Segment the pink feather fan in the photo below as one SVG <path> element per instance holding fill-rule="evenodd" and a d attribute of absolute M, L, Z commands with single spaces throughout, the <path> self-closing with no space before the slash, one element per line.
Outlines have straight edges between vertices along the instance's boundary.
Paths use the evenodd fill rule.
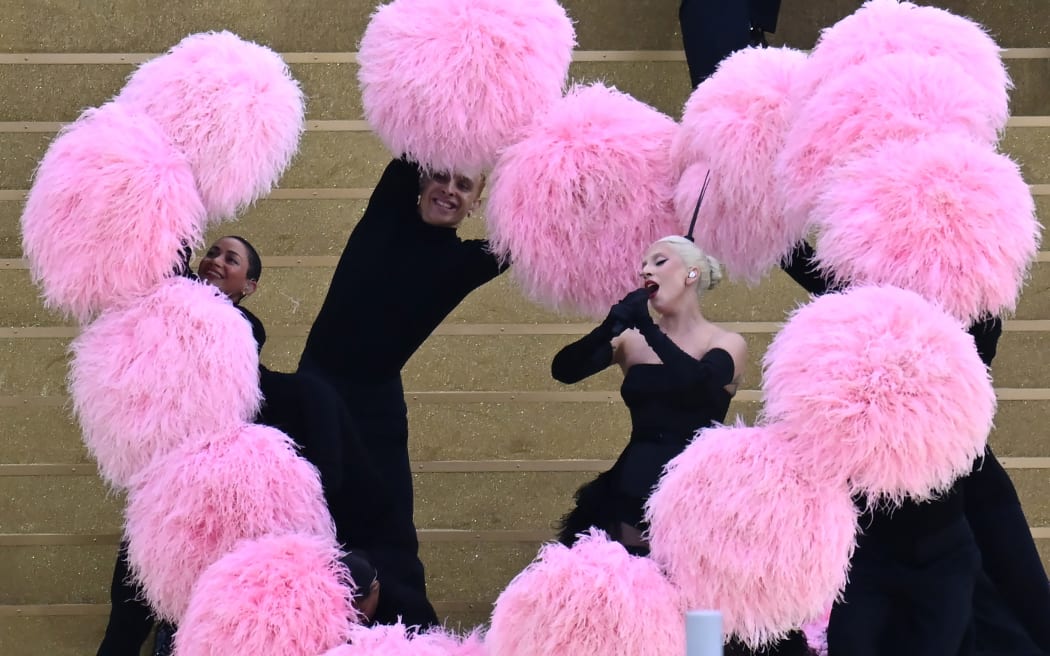
<path fill-rule="evenodd" d="M 946 58 L 965 69 L 984 96 L 991 121 L 1001 130 L 1005 128 L 1008 115 L 1008 94 L 1013 85 L 1001 58 L 1001 49 L 980 25 L 967 18 L 950 13 L 944 9 L 893 0 L 869 0 L 860 9 L 823 31 L 810 56 L 810 61 L 799 80 L 798 93 L 800 98 L 809 97 L 823 83 L 837 77 L 847 77 L 853 74 L 852 67 L 887 54 L 910 53 L 918 56 Z"/>
<path fill-rule="evenodd" d="M 684 652 L 684 611 L 676 591 L 652 560 L 629 555 L 620 543 L 610 541 L 604 533 L 594 529 L 570 548 L 554 543 L 545 545 L 533 563 L 513 580 L 497 599 L 485 643 L 493 655 L 512 656 L 601 654 L 611 656 L 678 656 Z"/>
<path fill-rule="evenodd" d="M 680 225 L 689 225 L 707 170 L 711 171 L 710 185 L 698 217 L 694 234 L 697 245 L 720 260 L 730 275 L 754 284 L 781 260 L 805 234 L 805 225 L 787 224 L 780 203 L 781 198 L 773 176 L 773 167 L 791 123 L 793 83 L 807 62 L 804 52 L 785 48 L 748 48 L 732 54 L 720 64 L 715 74 L 698 86 L 685 105 L 681 126 L 671 146 L 675 165 L 680 176 L 674 201 Z"/>
<path fill-rule="evenodd" d="M 216 288 L 184 278 L 170 278 L 134 305 L 104 313 L 73 341 L 68 383 L 74 412 L 82 428 L 84 442 L 98 463 L 100 473 L 112 486 L 123 487 L 154 458 L 166 453 L 195 436 L 231 430 L 256 415 L 261 399 L 258 383 L 258 356 L 250 325 L 239 312 Z M 207 385 L 199 378 L 202 365 L 223 373 L 221 384 Z"/>
<path fill-rule="evenodd" d="M 1038 253 L 1041 229 L 1030 190 L 1015 162 L 988 147 L 961 136 L 945 134 L 908 142 L 890 141 L 835 171 L 818 203 L 816 214 L 822 217 L 816 244 L 817 261 L 833 278 L 859 284 L 884 284 L 912 290 L 935 302 L 959 320 L 969 323 L 981 317 L 1013 312 L 1029 268 Z"/>
<path fill-rule="evenodd" d="M 790 225 L 806 225 L 823 218 L 812 213 L 819 196 L 826 188 L 828 178 L 835 168 L 890 140 L 911 140 L 934 134 L 958 134 L 993 148 L 998 138 L 998 127 L 986 95 L 965 70 L 950 59 L 904 53 L 886 55 L 851 67 L 850 74 L 832 78 L 801 106 L 799 115 L 787 134 L 784 147 L 775 163 L 775 174 L 783 196 L 785 219 Z"/>
<path fill-rule="evenodd" d="M 294 442 L 278 430 L 258 425 L 246 425 L 206 442 L 187 445 L 158 460 L 140 474 L 130 485 L 126 519 L 129 561 L 157 616 L 179 623 L 189 601 L 191 589 L 204 570 L 232 549 L 238 541 L 273 534 L 300 532 L 334 541 L 334 528 L 323 496 L 318 471 L 298 455 Z"/>
<path fill-rule="evenodd" d="M 491 166 L 500 150 L 518 138 L 522 129 L 562 95 L 575 42 L 574 28 L 564 9 L 555 0 L 394 0 L 375 11 L 360 43 L 358 58 L 362 101 L 366 118 L 392 153 L 405 154 L 428 169 L 475 174 Z"/>
<path fill-rule="evenodd" d="M 736 426 L 714 427 L 701 431 L 691 444 L 669 464 L 646 504 L 651 555 L 681 592 L 687 607 L 722 611 L 724 631 L 753 648 L 765 646 L 820 615 L 845 586 L 849 562 L 855 543 L 857 513 L 843 479 L 814 477 L 783 440 L 777 428 Z"/>
<path fill-rule="evenodd" d="M 873 500 L 899 505 L 904 499 L 929 500 L 970 470 L 974 459 L 983 453 L 997 403 L 988 372 L 977 353 L 973 339 L 956 320 L 913 292 L 891 287 L 856 287 L 845 292 L 824 295 L 796 311 L 775 338 L 764 356 L 764 420 L 791 437 L 800 467 L 807 470 L 832 472 L 849 480 L 852 490 L 862 492 Z"/>
<path fill-rule="evenodd" d="M 379 625 L 372 627 L 354 626 L 351 630 L 350 644 L 340 646 L 328 652 L 323 656 L 489 656 L 479 633 L 475 632 L 462 638 L 442 629 L 434 629 L 421 633 L 399 623 L 392 625 Z"/>
<path fill-rule="evenodd" d="M 639 285 L 639 262 L 646 248 L 656 239 L 685 231 L 674 215 L 670 143 L 677 126 L 672 119 L 627 95 L 600 84 L 575 88 L 531 128 L 527 137 L 505 150 L 494 171 L 486 214 L 493 251 L 514 261 L 513 273 L 529 297 L 552 309 L 600 317 L 622 296 Z"/>
<path fill-rule="evenodd" d="M 84 112 L 76 122 L 64 128 L 50 146 L 36 172 L 21 218 L 23 247 L 34 281 L 43 288 L 44 304 L 84 323 L 103 310 L 126 304 L 152 291 L 163 279 L 171 275 L 183 245 L 200 243 L 204 224 L 204 209 L 187 159 L 149 117 L 112 103 Z M 134 253 L 133 257 L 115 251 L 115 238 Z"/>
<path fill-rule="evenodd" d="M 210 219 L 219 220 L 234 217 L 238 211 L 270 191 L 295 156 L 305 124 L 305 100 L 297 82 L 291 76 L 287 66 L 278 54 L 263 46 L 242 40 L 239 36 L 225 31 L 189 35 L 165 54 L 143 64 L 132 75 L 115 101 L 148 114 L 157 121 L 189 159 Z"/>
<path fill-rule="evenodd" d="M 353 612 L 345 567 L 338 561 L 339 553 L 332 540 L 314 535 L 289 533 L 240 542 L 232 551 L 205 569 L 193 590 L 188 608 L 175 636 L 175 653 L 179 656 L 228 656 L 235 654 L 286 656 L 314 656 L 347 640 Z"/>

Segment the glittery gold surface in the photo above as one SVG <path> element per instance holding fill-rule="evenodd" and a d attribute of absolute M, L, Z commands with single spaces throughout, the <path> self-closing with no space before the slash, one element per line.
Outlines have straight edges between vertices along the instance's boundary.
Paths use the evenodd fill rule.
<path fill-rule="evenodd" d="M 180 2 L 25 0 L 0 4 L 0 51 L 12 53 L 158 53 L 192 32 L 226 28 L 283 52 L 353 52 L 375 2 L 253 0 L 249 3 Z M 409 401 L 413 460 L 566 459 L 613 459 L 627 440 L 630 422 L 621 403 L 489 402 L 434 404 Z M 74 616 L 18 617 L 0 615 L 0 655 L 93 654 L 101 634 L 115 544 L 0 546 L 0 604 L 87 604 Z M 585 472 L 417 473 L 417 518 L 420 528 L 545 530 L 569 508 L 574 487 L 594 474 Z M 484 335 L 432 337 L 405 370 L 406 387 L 417 390 L 616 390 L 620 379 L 614 370 L 571 389 L 549 379 L 550 357 L 571 335 Z M 92 476 L 0 476 L 0 533 L 117 534 L 121 499 L 107 495 L 100 480 Z M 452 621 L 470 626 L 486 619 L 496 594 L 535 555 L 537 544 L 424 542 L 421 548 L 432 598 Z M 23 65 L 0 66 L 0 122 L 69 121 L 84 107 L 102 103 L 118 89 L 132 65 Z M 228 232 L 244 233 L 267 256 L 337 256 L 366 202 L 361 200 L 263 200 L 236 224 L 219 226 L 209 237 Z M 680 50 L 676 0 L 565 0 L 564 5 L 576 22 L 580 50 Z M 309 132 L 281 188 L 370 188 L 389 159 L 376 138 L 365 132 Z M 90 463 L 66 407 L 0 405 L 0 463 Z M 247 303 L 274 332 L 301 330 L 313 320 L 327 289 L 332 267 L 267 268 L 260 292 Z M 0 396 L 65 395 L 66 339 L 0 338 Z M 576 62 L 570 71 L 574 80 L 603 80 L 676 117 L 688 93 L 684 62 Z M 1046 0 L 930 0 L 932 4 L 974 17 L 989 28 L 1004 47 L 1050 47 Z M 806 296 L 789 279 L 777 273 L 755 290 L 727 283 L 706 298 L 706 314 L 719 321 L 779 321 Z M 317 120 L 359 119 L 362 114 L 354 64 L 291 64 L 308 97 L 308 118 Z M 564 323 L 569 320 L 524 301 L 509 274 L 473 293 L 449 318 L 449 323 Z M 1050 422 L 1050 401 L 1001 401 L 991 442 L 1001 456 L 1050 457 L 1045 428 Z M 1006 332 L 993 371 L 998 387 L 1050 387 L 1050 332 Z M 819 30 L 857 8 L 857 0 L 785 1 L 775 42 L 811 48 Z M 0 132 L 0 190 L 25 189 L 53 134 Z M 26 270 L 0 270 L 5 327 L 69 325 L 42 308 Z M 1011 104 L 1014 115 L 1050 115 L 1050 59 L 1007 60 L 1016 85 Z M 1030 183 L 1050 184 L 1050 128 L 1010 128 L 1001 147 L 1020 162 Z M 1050 470 L 1011 470 L 1032 526 L 1050 526 Z M 1050 262 L 1035 265 L 1016 318 L 1047 320 Z M 21 200 L 0 200 L 0 258 L 19 258 Z M 285 371 L 294 367 L 304 336 L 273 335 L 263 358 Z M 771 335 L 748 334 L 752 360 L 745 388 L 758 386 L 760 358 Z M 753 420 L 758 403 L 735 401 L 729 412 Z M 475 215 L 461 231 L 465 237 L 483 236 L 484 223 Z M 1050 196 L 1036 196 L 1040 217 L 1050 217 Z M 1044 561 L 1050 563 L 1050 539 L 1038 539 Z"/>
<path fill-rule="evenodd" d="M 31 476 L 0 476 L 0 534 L 15 533 L 81 534 L 88 533 L 119 533 L 122 521 L 123 495 L 113 495 L 96 475 L 94 466 L 87 465 L 83 467 L 85 475 L 67 476 L 45 475 Z"/>
<path fill-rule="evenodd" d="M 586 459 L 615 459 L 626 443 L 630 430 L 629 416 L 622 403 L 511 403 L 414 404 L 409 406 L 410 448 L 413 461 L 450 460 L 487 460 L 494 459 L 533 460 L 579 458 Z"/>
<path fill-rule="evenodd" d="M 1045 82 L 1050 79 L 1050 57 L 1041 59 L 1011 59 L 1005 61 L 1015 87 L 1010 93 L 1010 106 L 1011 114 L 1016 116 L 1037 115 L 1045 116 L 1050 114 L 1050 85 Z M 1043 22 L 1050 24 L 1050 5 L 1045 5 Z M 1048 34 L 1043 47 L 1050 47 L 1050 34 Z"/>
<path fill-rule="evenodd" d="M 4 558 L 0 563 L 0 576 L 5 583 L 2 604 L 95 604 L 108 602 L 109 592 L 117 550 L 116 544 L 93 545 L 3 547 Z"/>
<path fill-rule="evenodd" d="M 39 161 L 43 156 L 50 142 L 55 137 L 53 133 L 10 133 L 0 133 L 0 189 L 27 189 L 30 184 L 32 175 L 36 168 Z"/>
<path fill-rule="evenodd" d="M 476 600 L 487 599 L 494 600 L 510 580 L 530 563 L 537 553 L 539 545 L 531 543 L 469 544 L 441 543 L 424 543 L 420 547 L 421 558 L 427 563 L 428 572 L 441 572 L 437 576 L 428 577 L 428 593 L 434 600 Z"/>
<path fill-rule="evenodd" d="M 84 615 L 37 617 L 0 616 L 0 652 L 7 656 L 39 656 L 43 654 L 78 656 L 95 653 L 104 631 L 108 615 L 101 614 L 101 610 L 107 610 L 108 606 L 97 609 L 95 615 Z"/>
<path fill-rule="evenodd" d="M 998 148 L 1020 164 L 1025 180 L 1030 184 L 1050 184 L 1050 128 L 1008 128 Z M 1050 104 L 1044 110 L 1044 116 L 1050 115 Z"/>
<path fill-rule="evenodd" d="M 50 396 L 66 394 L 67 355 L 65 351 L 70 340 L 45 338 L 39 339 L 5 338 L 0 341 L 0 395 L 9 396 Z"/>
<path fill-rule="evenodd" d="M 78 427 L 64 406 L 44 406 L 17 405 L 10 407 L 0 407 L 0 425 L 4 434 L 0 441 L 0 464 L 47 463 L 62 463 L 85 464 L 92 467 Z"/>

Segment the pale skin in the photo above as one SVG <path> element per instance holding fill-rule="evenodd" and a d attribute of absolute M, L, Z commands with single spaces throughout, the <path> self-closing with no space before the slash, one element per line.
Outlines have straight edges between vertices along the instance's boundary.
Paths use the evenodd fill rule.
<path fill-rule="evenodd" d="M 437 172 L 423 178 L 421 182 L 419 201 L 419 215 L 425 223 L 438 227 L 457 228 L 468 215 L 478 206 L 485 181 L 484 177 L 472 177 L 461 174 L 452 174 Z"/>
<path fill-rule="evenodd" d="M 656 285 L 656 291 L 650 298 L 649 305 L 660 317 L 654 322 L 679 348 L 699 361 L 710 349 L 721 348 L 731 355 L 734 366 L 734 379 L 725 389 L 732 395 L 736 393 L 747 359 L 747 346 L 742 336 L 724 329 L 706 319 L 702 314 L 695 287 L 703 277 L 697 269 L 686 266 L 681 257 L 669 245 L 658 242 L 649 248 L 642 260 L 641 275 L 644 286 Z M 614 351 L 613 359 L 624 373 L 634 364 L 660 364 L 661 360 L 638 330 L 631 328 L 611 340 Z M 622 522 L 620 541 L 628 546 L 646 546 L 646 541 L 640 529 Z"/>
<path fill-rule="evenodd" d="M 678 347 L 698 360 L 713 348 L 721 348 L 731 355 L 734 365 L 734 380 L 725 389 L 731 394 L 735 394 L 747 361 L 747 346 L 742 336 L 724 329 L 705 318 L 699 305 L 694 285 L 699 284 L 702 277 L 697 269 L 688 267 L 670 246 L 658 242 L 649 248 L 642 261 L 641 274 L 643 284 L 655 284 L 659 287 L 648 303 L 659 316 L 655 323 Z M 612 340 L 615 361 L 625 373 L 634 364 L 657 364 L 661 361 L 637 329 L 628 329 Z"/>

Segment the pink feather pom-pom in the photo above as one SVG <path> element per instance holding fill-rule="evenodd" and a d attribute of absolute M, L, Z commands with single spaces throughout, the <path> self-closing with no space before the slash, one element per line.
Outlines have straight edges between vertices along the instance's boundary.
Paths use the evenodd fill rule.
<path fill-rule="evenodd" d="M 675 196 L 675 207 L 680 225 L 689 225 L 707 170 L 711 170 L 711 181 L 699 213 L 694 234 L 698 247 L 718 258 L 730 275 L 755 284 L 805 235 L 805 225 L 787 225 L 780 203 L 781 197 L 773 179 L 773 165 L 783 145 L 791 113 L 792 83 L 806 63 L 805 52 L 783 48 L 748 48 L 732 54 L 719 65 L 718 70 L 691 94 L 682 115 L 682 125 L 671 146 L 676 169 L 682 173 Z"/>
<path fill-rule="evenodd" d="M 823 31 L 811 54 L 809 63 L 800 77 L 798 91 L 800 97 L 808 97 L 823 83 L 832 78 L 853 75 L 853 66 L 887 54 L 904 53 L 949 59 L 966 70 L 983 92 L 995 124 L 1001 129 L 1005 128 L 1008 112 L 1008 92 L 1013 86 L 1001 57 L 1001 50 L 983 27 L 969 19 L 938 8 L 893 0 L 870 0 L 854 13 Z"/>
<path fill-rule="evenodd" d="M 505 150 L 494 170 L 486 214 L 492 248 L 499 255 L 514 259 L 513 272 L 529 297 L 556 310 L 603 316 L 610 306 L 639 284 L 638 266 L 646 247 L 663 236 L 684 232 L 674 215 L 670 143 L 677 126 L 671 118 L 615 89 L 598 84 L 575 88 L 529 131 L 527 137 Z"/>
<path fill-rule="evenodd" d="M 340 646 L 328 652 L 323 656 L 489 656 L 478 631 L 462 638 L 441 629 L 434 629 L 421 633 L 399 623 L 392 625 L 379 625 L 372 627 L 355 626 L 351 628 L 350 644 Z"/>
<path fill-rule="evenodd" d="M 1016 163 L 990 148 L 957 135 L 936 135 L 916 141 L 887 143 L 835 171 L 815 213 L 822 217 L 816 248 L 819 265 L 836 279 L 859 284 L 883 284 L 909 289 L 938 304 L 955 317 L 968 323 L 984 316 L 1013 312 L 1031 263 L 1037 255 L 1041 230 L 1031 193 Z"/>
<path fill-rule="evenodd" d="M 169 278 L 152 293 L 131 306 L 104 313 L 73 341 L 68 383 L 74 411 L 82 429 L 84 442 L 98 463 L 101 476 L 117 488 L 123 487 L 154 458 L 165 454 L 195 435 L 231 430 L 255 416 L 261 401 L 258 380 L 258 354 L 251 327 L 241 314 L 216 288 L 184 278 Z M 201 378 L 202 366 L 222 373 L 218 384 L 207 384 Z"/>
<path fill-rule="evenodd" d="M 282 58 L 267 47 L 245 41 L 229 31 L 191 34 L 165 54 L 142 64 L 115 100 L 152 116 L 189 158 L 210 219 L 227 219 L 271 190 L 298 150 L 300 137 L 305 127 L 305 98 Z"/>
<path fill-rule="evenodd" d="M 490 167 L 501 149 L 516 140 L 525 126 L 562 96 L 575 41 L 574 28 L 564 9 L 554 0 L 396 0 L 376 10 L 361 40 L 358 56 L 362 101 L 366 118 L 392 153 L 407 155 L 431 170 L 458 171 L 474 174 Z"/>
<path fill-rule="evenodd" d="M 354 612 L 351 603 L 346 570 L 338 560 L 339 551 L 331 540 L 315 536 L 293 533 L 240 542 L 232 551 L 205 570 L 194 588 L 188 608 L 175 636 L 175 652 L 180 656 L 228 656 L 235 654 L 286 656 L 314 656 L 347 640 Z"/>
<path fill-rule="evenodd" d="M 208 566 L 229 552 L 238 541 L 274 533 L 301 532 L 334 541 L 334 530 L 316 469 L 298 455 L 294 442 L 278 430 L 260 425 L 245 425 L 240 429 L 206 442 L 191 443 L 160 459 L 142 472 L 131 484 L 126 515 L 126 533 L 128 537 L 128 559 L 155 612 L 163 618 L 179 622 L 186 609 L 194 583 Z"/>
<path fill-rule="evenodd" d="M 774 428 L 737 426 L 721 426 L 701 431 L 685 451 L 671 461 L 646 504 L 651 555 L 683 595 L 687 607 L 720 609 L 725 631 L 755 649 L 766 645 L 821 614 L 844 587 L 855 541 L 857 512 L 844 481 L 812 477 Z"/>
<path fill-rule="evenodd" d="M 854 66 L 848 75 L 833 78 L 802 104 L 797 121 L 792 124 L 774 169 L 783 199 L 786 220 L 791 225 L 807 225 L 822 218 L 811 213 L 819 195 L 826 187 L 829 175 L 834 168 L 887 141 L 916 139 L 933 134 L 960 134 L 992 147 L 997 141 L 998 131 L 987 96 L 962 67 L 947 58 L 922 56 L 906 53 L 886 55 Z"/>
<path fill-rule="evenodd" d="M 764 419 L 792 436 L 803 468 L 836 473 L 849 480 L 853 489 L 895 505 L 907 498 L 924 501 L 949 488 L 958 477 L 969 473 L 974 460 L 983 453 L 997 403 L 988 372 L 978 355 L 973 340 L 958 321 L 913 292 L 891 287 L 861 287 L 826 295 L 797 310 L 772 342 L 764 357 Z"/>
<path fill-rule="evenodd" d="M 201 242 L 205 211 L 187 160 L 150 118 L 112 103 L 87 111 L 54 139 L 38 168 L 21 217 L 23 247 L 34 281 L 42 287 L 45 305 L 85 323 L 100 311 L 129 302 L 147 293 L 169 275 L 180 260 L 180 248 Z M 118 251 L 122 248 L 135 252 L 133 256 Z"/>
<path fill-rule="evenodd" d="M 556 543 L 545 545 L 533 563 L 513 580 L 497 599 L 485 643 L 491 653 L 506 656 L 597 654 L 613 656 L 676 656 L 684 652 L 684 612 L 677 592 L 652 560 L 629 555 L 621 544 L 610 541 L 601 531 L 593 530 L 570 548 Z"/>

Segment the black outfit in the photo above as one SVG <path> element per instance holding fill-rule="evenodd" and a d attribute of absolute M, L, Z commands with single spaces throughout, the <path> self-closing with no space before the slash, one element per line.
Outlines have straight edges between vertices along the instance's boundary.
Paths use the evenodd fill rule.
<path fill-rule="evenodd" d="M 383 484 L 361 443 L 341 399 L 328 384 L 308 374 L 289 374 L 272 371 L 260 365 L 260 387 L 264 401 L 254 422 L 279 429 L 295 441 L 302 456 L 318 469 L 326 500 L 334 521 L 339 541 L 345 544 L 354 524 L 386 515 L 388 511 Z M 97 656 L 137 656 L 155 621 L 141 589 L 131 580 L 125 543 L 121 543 L 111 586 L 111 616 Z M 252 327 L 253 336 L 260 351 L 266 340 L 265 328 L 261 321 L 247 309 L 236 306 Z M 171 626 L 162 622 L 158 629 L 155 655 L 161 656 L 170 653 Z"/>
<path fill-rule="evenodd" d="M 699 361 L 683 351 L 645 314 L 638 313 L 638 319 L 630 324 L 638 329 L 662 362 L 658 364 L 635 364 L 626 370 L 620 393 L 631 414 L 632 430 L 629 442 L 612 468 L 581 488 L 576 495 L 576 506 L 562 521 L 559 541 L 569 546 L 575 542 L 577 534 L 595 525 L 613 536 L 619 536 L 621 523 L 643 529 L 643 506 L 668 461 L 684 450 L 696 431 L 725 419 L 731 396 L 724 388 L 733 381 L 734 369 L 733 360 L 727 352 L 719 348 L 711 349 Z M 552 377 L 564 383 L 574 383 L 612 365 L 613 350 L 609 340 L 626 325 L 611 316 L 588 335 L 562 349 L 552 361 Z"/>
<path fill-rule="evenodd" d="M 325 300 L 309 334 L 299 365 L 299 373 L 308 373 L 326 381 L 342 399 L 381 478 L 390 503 L 385 516 L 355 523 L 347 534 L 349 543 L 369 551 L 385 586 L 403 585 L 425 597 L 425 582 L 413 518 L 412 478 L 409 461 L 407 412 L 400 374 L 402 367 L 442 320 L 473 290 L 506 270 L 483 240 L 461 240 L 453 229 L 428 225 L 418 216 L 419 167 L 403 159 L 390 162 L 374 191 L 366 211 L 351 234 L 337 266 Z M 436 623 L 436 615 L 429 609 L 430 623 Z"/>
<path fill-rule="evenodd" d="M 781 0 L 682 0 L 679 9 L 679 18 L 682 34 L 683 44 L 692 84 L 694 88 L 713 73 L 721 61 L 733 52 L 750 46 L 765 45 L 764 33 L 775 33 Z"/>
<path fill-rule="evenodd" d="M 683 351 L 652 321 L 644 307 L 648 294 L 641 290 L 624 299 L 593 332 L 560 350 L 552 362 L 552 377 L 564 383 L 575 383 L 612 365 L 613 349 L 609 341 L 626 327 L 636 327 L 662 362 L 658 364 L 636 364 L 627 369 L 620 392 L 631 416 L 632 432 L 628 444 L 611 469 L 580 488 L 575 495 L 576 506 L 562 519 L 558 541 L 570 547 L 579 535 L 594 525 L 616 538 L 623 523 L 644 530 L 643 506 L 651 491 L 659 480 L 665 464 L 685 449 L 697 430 L 724 421 L 732 397 L 724 387 L 732 382 L 735 373 L 732 357 L 723 349 L 713 348 L 698 360 Z M 802 632 L 793 632 L 783 641 L 764 653 L 773 656 L 802 656 L 811 653 Z M 733 656 L 752 656 L 756 653 L 734 640 L 726 645 L 726 654 Z M 627 550 L 636 555 L 647 555 L 648 548 L 631 546 Z M 621 306 L 633 304 L 635 311 L 621 312 Z"/>
<path fill-rule="evenodd" d="M 923 503 L 908 501 L 896 511 L 868 510 L 862 518 L 860 535 L 843 601 L 834 605 L 828 628 L 829 656 L 899 653 L 931 655 L 996 654 L 1036 655 L 1050 652 L 1050 588 L 1012 483 L 989 447 L 970 473 L 939 499 Z M 803 241 L 781 267 L 810 293 L 819 295 L 841 286 L 814 273 L 814 249 Z M 974 323 L 969 329 L 983 363 L 991 365 L 1002 330 L 1002 320 L 997 317 Z M 863 498 L 856 501 L 863 508 Z"/>

